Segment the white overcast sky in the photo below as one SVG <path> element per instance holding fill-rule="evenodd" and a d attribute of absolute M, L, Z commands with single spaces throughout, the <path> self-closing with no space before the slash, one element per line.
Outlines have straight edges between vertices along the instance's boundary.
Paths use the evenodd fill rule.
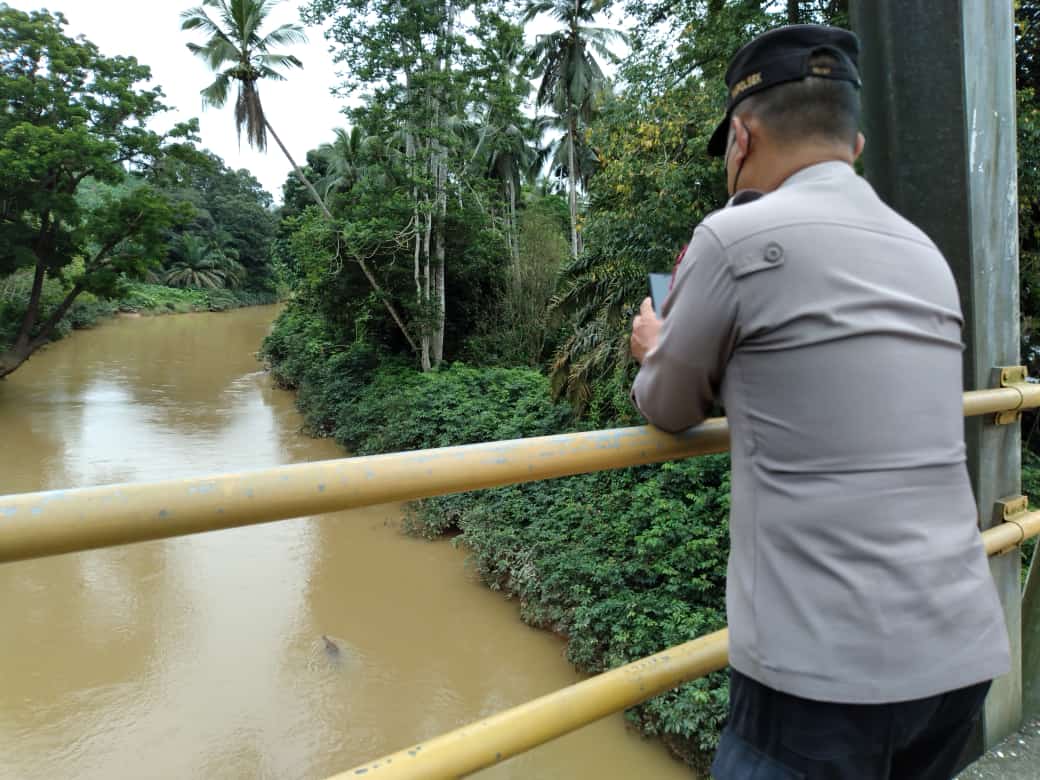
<path fill-rule="evenodd" d="M 194 0 L 5 0 L 10 6 L 25 11 L 43 8 L 62 12 L 68 18 L 67 34 L 84 36 L 108 55 L 132 55 L 152 69 L 153 83 L 161 86 L 172 109 L 152 123 L 154 128 L 162 131 L 178 121 L 198 116 L 202 145 L 222 157 L 229 167 L 249 169 L 278 202 L 281 197 L 281 186 L 292 169 L 272 139 L 265 155 L 252 150 L 244 140 L 239 146 L 234 127 L 232 98 L 224 109 L 203 108 L 199 91 L 213 80 L 207 65 L 188 51 L 185 45 L 190 39 L 201 43 L 202 34 L 180 31 L 180 13 L 201 3 Z M 341 111 L 343 101 L 330 95 L 330 89 L 338 83 L 337 69 L 320 28 L 306 28 L 309 42 L 283 50 L 302 59 L 303 70 L 289 71 L 285 82 L 267 82 L 261 85 L 261 95 L 269 120 L 297 162 L 303 164 L 306 152 L 331 139 L 333 128 L 348 125 Z M 269 29 L 286 22 L 299 22 L 299 2 L 288 0 L 275 8 L 268 20 Z M 536 20 L 527 31 L 529 39 L 553 26 L 551 21 Z"/>

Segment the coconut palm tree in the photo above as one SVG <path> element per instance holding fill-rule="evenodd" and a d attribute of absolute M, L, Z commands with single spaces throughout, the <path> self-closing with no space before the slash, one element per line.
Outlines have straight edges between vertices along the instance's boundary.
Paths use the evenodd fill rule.
<path fill-rule="evenodd" d="M 539 14 L 549 14 L 563 24 L 561 28 L 539 37 L 529 54 L 529 60 L 534 64 L 537 77 L 541 79 L 537 95 L 538 105 L 551 107 L 565 128 L 571 221 L 572 256 L 576 258 L 582 249 L 577 227 L 577 192 L 579 166 L 576 152 L 581 124 L 588 122 L 595 109 L 597 95 L 607 86 L 607 79 L 590 49 L 609 61 L 615 58 L 608 48 L 609 42 L 625 39 L 621 32 L 610 28 L 590 26 L 596 13 L 605 6 L 604 0 L 528 0 L 523 19 L 529 21 Z"/>
<path fill-rule="evenodd" d="M 274 130 L 264 112 L 259 93 L 259 82 L 283 80 L 282 70 L 302 67 L 301 61 L 293 55 L 275 53 L 275 48 L 307 41 L 301 25 L 284 24 L 265 34 L 260 31 L 270 12 L 282 0 L 203 0 L 201 5 L 182 12 L 182 30 L 200 30 L 209 37 L 204 44 L 188 43 L 188 49 L 204 60 L 216 74 L 214 82 L 201 91 L 204 103 L 216 107 L 225 106 L 233 81 L 238 89 L 235 107 L 235 120 L 239 135 L 245 127 L 248 142 L 259 150 L 266 150 L 267 132 L 271 134 L 292 166 L 295 173 L 330 223 L 335 221 L 325 202 L 292 157 Z M 401 317 L 364 261 L 358 259 L 361 269 L 414 350 L 415 344 Z M 216 18 L 211 17 L 207 9 L 212 9 Z"/>
<path fill-rule="evenodd" d="M 575 169 L 574 177 L 583 190 L 588 191 L 590 177 L 600 168 L 600 162 L 596 152 L 588 143 L 580 132 L 572 150 Z M 570 165 L 571 155 L 570 140 L 568 135 L 564 135 L 549 147 L 548 152 L 551 156 L 550 169 L 551 174 L 557 178 L 570 180 Z"/>
<path fill-rule="evenodd" d="M 387 140 L 372 134 L 366 135 L 357 125 L 348 130 L 341 128 L 335 128 L 335 141 L 321 145 L 317 152 L 325 163 L 326 174 L 315 184 L 326 199 L 334 192 L 345 192 L 364 178 L 370 178 L 379 183 L 387 183 L 387 166 L 392 166 L 395 161 L 403 163 L 403 138 L 400 132 L 390 134 Z"/>
<path fill-rule="evenodd" d="M 260 31 L 267 17 L 280 0 L 202 0 L 202 5 L 186 10 L 181 14 L 182 30 L 200 30 L 209 37 L 204 44 L 187 43 L 188 50 L 204 60 L 216 74 L 214 82 L 201 91 L 204 104 L 218 108 L 226 105 L 233 82 L 238 85 L 235 105 L 235 124 L 240 138 L 244 128 L 248 143 L 260 151 L 266 150 L 268 131 L 275 140 L 299 177 L 320 206 L 324 204 L 278 136 L 265 115 L 259 92 L 260 81 L 284 81 L 283 70 L 302 67 L 301 61 L 295 56 L 274 52 L 275 48 L 307 41 L 301 25 L 284 24 L 264 34 Z M 215 11 L 216 21 L 209 15 L 207 8 Z"/>
<path fill-rule="evenodd" d="M 515 271 L 519 263 L 519 229 L 517 221 L 517 208 L 523 179 L 533 181 L 544 166 L 551 153 L 551 147 L 541 145 L 541 140 L 549 125 L 550 119 L 544 116 L 531 119 L 512 117 L 502 127 L 488 123 L 480 130 L 479 139 L 473 154 L 473 159 L 485 167 L 485 174 L 490 178 L 499 182 L 503 189 L 507 210 L 505 221 L 507 226 L 507 236 Z"/>

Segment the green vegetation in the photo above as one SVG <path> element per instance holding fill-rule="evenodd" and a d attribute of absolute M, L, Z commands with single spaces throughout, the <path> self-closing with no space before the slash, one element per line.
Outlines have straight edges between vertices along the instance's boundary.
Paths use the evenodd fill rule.
<path fill-rule="evenodd" d="M 0 115 L 0 192 L 5 193 L 0 212 L 0 274 L 26 267 L 33 268 L 33 284 L 13 343 L 0 356 L 0 378 L 12 372 L 51 337 L 52 331 L 83 292 L 103 299 L 117 296 L 125 279 L 141 278 L 164 252 L 164 232 L 187 215 L 157 190 L 153 172 L 165 157 L 177 155 L 193 134 L 193 124 L 179 125 L 163 136 L 144 128 L 145 122 L 166 110 L 159 89 L 143 90 L 134 86 L 150 77 L 149 69 L 132 58 L 103 56 L 93 44 L 63 34 L 64 17 L 43 12 L 22 13 L 0 4 L 0 99 L 7 108 Z M 48 277 L 66 280 L 66 270 L 78 258 L 80 262 L 60 303 L 47 318 L 41 319 L 40 304 L 43 285 Z M 75 196 L 87 178 L 102 186 L 97 198 L 85 203 Z M 127 164 L 139 173 L 127 175 Z"/>
<path fill-rule="evenodd" d="M 319 183 L 324 204 L 316 210 L 295 180 L 286 181 L 278 247 L 295 294 L 263 349 L 280 382 L 295 389 L 312 434 L 331 436 L 358 455 L 640 423 L 627 395 L 636 367 L 628 355 L 627 331 L 650 271 L 668 271 L 695 224 L 726 199 L 721 164 L 702 153 L 723 107 L 722 75 L 729 55 L 746 39 L 780 22 L 847 22 L 847 2 L 764 3 L 742 0 L 681 4 L 629 0 L 615 4 L 632 24 L 629 51 L 610 85 L 591 54 L 611 61 L 610 37 L 593 26 L 608 3 L 388 3 L 375 0 L 310 0 L 304 21 L 328 25 L 339 59 L 352 65 L 344 88 L 365 98 L 347 112 L 352 124 L 309 155 L 305 173 Z M 722 627 L 728 535 L 728 457 L 718 456 L 426 500 L 414 505 L 406 526 L 428 539 L 448 534 L 470 551 L 475 569 L 487 584 L 519 600 L 523 620 L 567 637 L 569 660 L 588 672 L 608 669 Z M 634 708 L 628 716 L 644 733 L 658 735 L 689 765 L 705 771 L 726 712 L 727 677 L 714 674 Z M 1032 151 L 1022 154 L 1023 301 L 1039 286 L 1031 256 L 1040 197 Z M 555 16 L 562 28 L 524 48 L 517 22 L 540 11 Z M 1020 139 L 1035 151 L 1039 109 L 1027 84 L 1020 94 Z M 1040 465 L 1030 454 L 1024 474 L 1027 485 L 1040 480 Z M 530 120 L 522 108 L 538 104 L 550 107 L 553 115 Z M 562 135 L 553 142 L 542 141 L 549 127 Z M 541 84 L 532 96 L 527 79 Z"/>
<path fill-rule="evenodd" d="M 270 251 L 277 227 L 271 198 L 247 171 L 231 171 L 217 157 L 195 148 L 197 121 L 176 125 L 163 135 L 149 129 L 151 121 L 167 110 L 161 89 L 137 86 L 151 77 L 149 69 L 131 57 L 104 56 L 92 42 L 65 35 L 65 17 L 44 11 L 24 13 L 0 3 L 0 96 L 8 110 L 0 113 L 0 286 L 0 379 L 18 368 L 42 345 L 117 310 L 176 311 L 225 308 L 273 299 L 278 280 Z M 180 293 L 143 282 L 167 283 L 184 289 Z"/>
<path fill-rule="evenodd" d="M 528 22 L 540 14 L 549 14 L 563 26 L 559 29 L 540 37 L 528 55 L 528 59 L 535 64 L 535 73 L 540 81 L 536 103 L 554 110 L 556 123 L 564 129 L 564 136 L 556 162 L 567 173 L 571 228 L 571 243 L 572 257 L 577 258 L 583 247 L 578 227 L 578 180 L 586 185 L 597 164 L 597 155 L 585 141 L 584 133 L 608 89 L 608 82 L 594 53 L 610 61 L 616 60 L 607 44 L 625 37 L 616 30 L 589 24 L 606 4 L 596 0 L 533 0 L 526 5 L 523 20 Z"/>
<path fill-rule="evenodd" d="M 304 64 L 279 49 L 305 38 L 298 24 L 264 29 L 275 0 L 206 0 L 182 15 L 182 29 L 204 37 L 187 45 L 212 68 L 214 81 L 201 90 L 207 105 L 223 106 L 234 96 L 236 127 L 261 151 L 270 133 L 293 165 L 279 210 L 253 177 L 196 148 L 194 122 L 157 135 L 144 124 L 164 111 L 161 91 L 137 88 L 149 70 L 131 58 L 104 57 L 90 42 L 64 36 L 61 15 L 25 14 L 0 4 L 0 93 L 9 107 L 0 117 L 0 377 L 45 342 L 114 312 L 209 310 L 273 300 L 278 289 L 291 288 L 291 299 L 262 348 L 278 380 L 295 389 L 310 430 L 362 455 L 640 423 L 627 395 L 635 371 L 626 336 L 649 271 L 668 271 L 695 224 L 725 200 L 722 166 L 703 152 L 725 101 L 722 77 L 728 57 L 748 38 L 781 22 L 847 23 L 848 1 L 671 0 L 305 0 L 301 19 L 324 29 L 344 74 L 347 123 L 297 166 L 277 137 L 260 101 L 259 86 Z M 728 534 L 728 457 L 719 456 L 434 499 L 415 504 L 407 526 L 424 537 L 454 534 L 487 584 L 519 600 L 524 620 L 567 637 L 569 659 L 590 673 L 607 669 L 722 627 Z M 1040 3 L 1022 1 L 1019 7 L 1019 112 L 1023 351 L 1034 375 L 1040 375 L 1040 159 L 1040 107 L 1036 45 Z M 688 764 L 705 770 L 726 710 L 727 678 L 713 675 L 656 698 L 628 713 L 643 732 L 660 736 Z M 554 31 L 526 43 L 522 24 L 537 15 L 554 18 Z M 630 35 L 615 35 L 601 14 L 622 10 Z M 1024 482 L 1040 487 L 1040 461 L 1026 452 Z M 1027 442 L 1034 445 L 1040 414 L 1026 417 Z M 618 65 L 613 83 L 604 72 L 606 62 Z"/>
<path fill-rule="evenodd" d="M 1031 508 L 1035 509 L 1040 500 L 1040 455 L 1024 446 L 1022 454 L 1022 493 L 1030 498 Z M 1038 544 L 1038 537 L 1034 537 L 1023 544 L 1021 549 L 1022 557 L 1022 575 L 1023 585 L 1028 574 L 1030 565 L 1033 561 Z"/>

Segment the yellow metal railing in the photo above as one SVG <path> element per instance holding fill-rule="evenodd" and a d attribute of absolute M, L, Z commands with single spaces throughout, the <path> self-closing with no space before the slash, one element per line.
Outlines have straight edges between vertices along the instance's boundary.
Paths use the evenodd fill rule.
<path fill-rule="evenodd" d="M 242 473 L 141 484 L 127 484 L 0 496 L 0 563 L 209 531 L 335 511 L 721 452 L 729 447 L 729 427 L 720 417 L 679 435 L 669 435 L 647 426 L 291 465 Z M 595 677 L 335 777 L 451 778 L 477 771 L 696 678 L 726 667 L 729 632 L 722 630 Z M 1012 382 L 1007 387 L 964 393 L 964 415 L 1004 413 L 1040 406 L 1040 385 Z M 1024 513 L 983 533 L 988 555 L 1013 548 L 1026 538 L 1040 534 L 1040 512 Z"/>
<path fill-rule="evenodd" d="M 246 472 L 148 483 L 114 485 L 0 496 L 0 563 L 184 535 L 393 502 L 645 464 L 726 451 L 730 439 L 727 420 L 718 417 L 679 435 L 666 434 L 648 426 L 569 434 L 292 465 Z M 968 416 L 1040 406 L 1040 385 L 1021 385 L 964 393 L 964 412 Z"/>

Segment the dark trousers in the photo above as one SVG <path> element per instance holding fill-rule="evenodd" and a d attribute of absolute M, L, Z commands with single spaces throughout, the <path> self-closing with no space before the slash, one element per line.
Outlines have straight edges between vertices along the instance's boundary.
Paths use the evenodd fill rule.
<path fill-rule="evenodd" d="M 986 682 L 923 699 L 887 704 L 866 705 L 819 702 L 780 693 L 731 669 L 729 718 L 711 769 L 714 780 L 868 780 L 949 780 L 980 711 L 991 682 Z"/>

